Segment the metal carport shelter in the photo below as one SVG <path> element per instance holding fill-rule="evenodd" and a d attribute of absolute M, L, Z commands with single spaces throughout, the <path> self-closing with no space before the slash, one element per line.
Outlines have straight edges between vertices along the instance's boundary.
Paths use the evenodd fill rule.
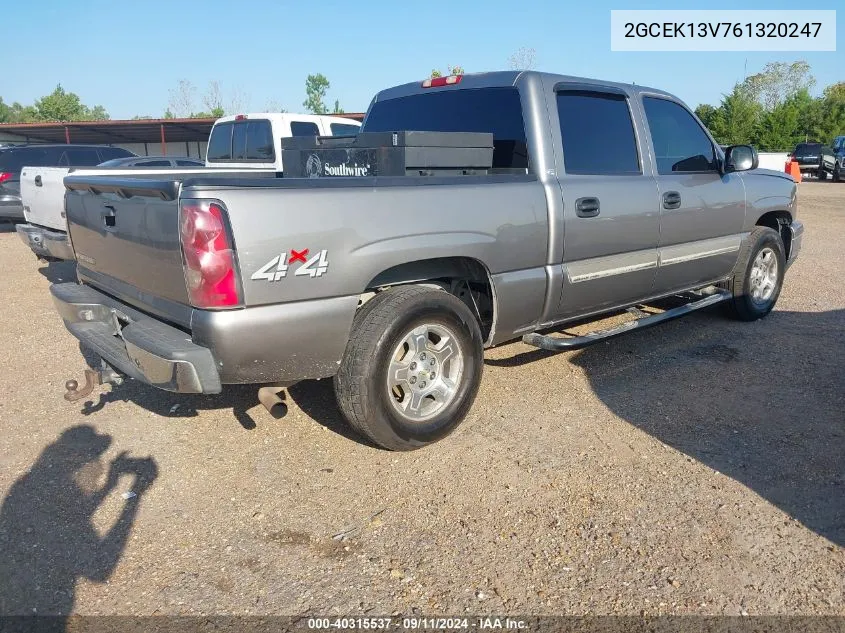
<path fill-rule="evenodd" d="M 117 145 L 140 155 L 162 154 L 195 156 L 204 159 L 206 144 L 215 118 L 171 118 L 165 119 L 110 120 L 59 122 L 13 123 L 0 124 L 0 144 L 43 143 L 68 143 Z M 363 120 L 364 113 L 348 113 L 341 116 L 358 120 Z"/>

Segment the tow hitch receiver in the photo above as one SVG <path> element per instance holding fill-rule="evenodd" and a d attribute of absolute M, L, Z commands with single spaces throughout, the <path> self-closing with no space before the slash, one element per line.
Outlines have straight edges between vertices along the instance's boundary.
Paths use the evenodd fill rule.
<path fill-rule="evenodd" d="M 106 383 L 121 384 L 124 378 L 109 366 L 101 370 L 85 369 L 84 374 L 85 383 L 80 389 L 78 381 L 71 379 L 65 382 L 66 393 L 64 395 L 64 399 L 70 402 L 75 402 L 91 394 L 95 386 L 101 385 Z"/>

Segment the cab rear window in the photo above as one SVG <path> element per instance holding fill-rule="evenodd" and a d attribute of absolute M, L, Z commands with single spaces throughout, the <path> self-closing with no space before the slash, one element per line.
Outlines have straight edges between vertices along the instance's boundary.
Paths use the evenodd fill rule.
<path fill-rule="evenodd" d="M 212 162 L 272 162 L 276 159 L 270 121 L 265 119 L 253 119 L 240 121 L 222 123 L 214 126 L 209 141 L 207 152 L 207 161 Z"/>
<path fill-rule="evenodd" d="M 461 132 L 484 132 L 493 134 L 494 142 L 493 168 L 528 168 L 529 160 L 520 97 L 517 88 L 490 88 L 434 91 L 375 102 L 370 110 L 360 132 L 418 131 Z"/>

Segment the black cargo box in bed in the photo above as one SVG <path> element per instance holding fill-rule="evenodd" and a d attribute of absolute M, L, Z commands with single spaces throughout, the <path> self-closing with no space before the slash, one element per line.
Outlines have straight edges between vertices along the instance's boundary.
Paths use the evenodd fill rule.
<path fill-rule="evenodd" d="M 437 175 L 437 176 L 486 174 L 492 168 L 493 148 L 493 135 L 489 133 L 398 131 L 387 132 L 361 133 L 355 136 L 291 137 L 282 139 L 282 158 L 285 177 L 307 177 Z"/>

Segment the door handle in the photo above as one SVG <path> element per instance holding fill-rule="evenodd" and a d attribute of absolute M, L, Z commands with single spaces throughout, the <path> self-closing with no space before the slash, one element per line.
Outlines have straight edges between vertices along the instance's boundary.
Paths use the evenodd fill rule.
<path fill-rule="evenodd" d="M 681 205 L 681 197 L 679 193 L 675 191 L 671 191 L 663 193 L 663 207 L 666 209 L 678 209 Z"/>
<path fill-rule="evenodd" d="M 583 197 L 576 200 L 575 205 L 577 216 L 583 218 L 590 218 L 598 216 L 600 212 L 600 204 L 598 198 L 594 197 Z"/>
<path fill-rule="evenodd" d="M 35 185 L 39 187 L 43 186 L 42 185 L 42 179 L 41 175 L 36 175 L 34 181 Z"/>

